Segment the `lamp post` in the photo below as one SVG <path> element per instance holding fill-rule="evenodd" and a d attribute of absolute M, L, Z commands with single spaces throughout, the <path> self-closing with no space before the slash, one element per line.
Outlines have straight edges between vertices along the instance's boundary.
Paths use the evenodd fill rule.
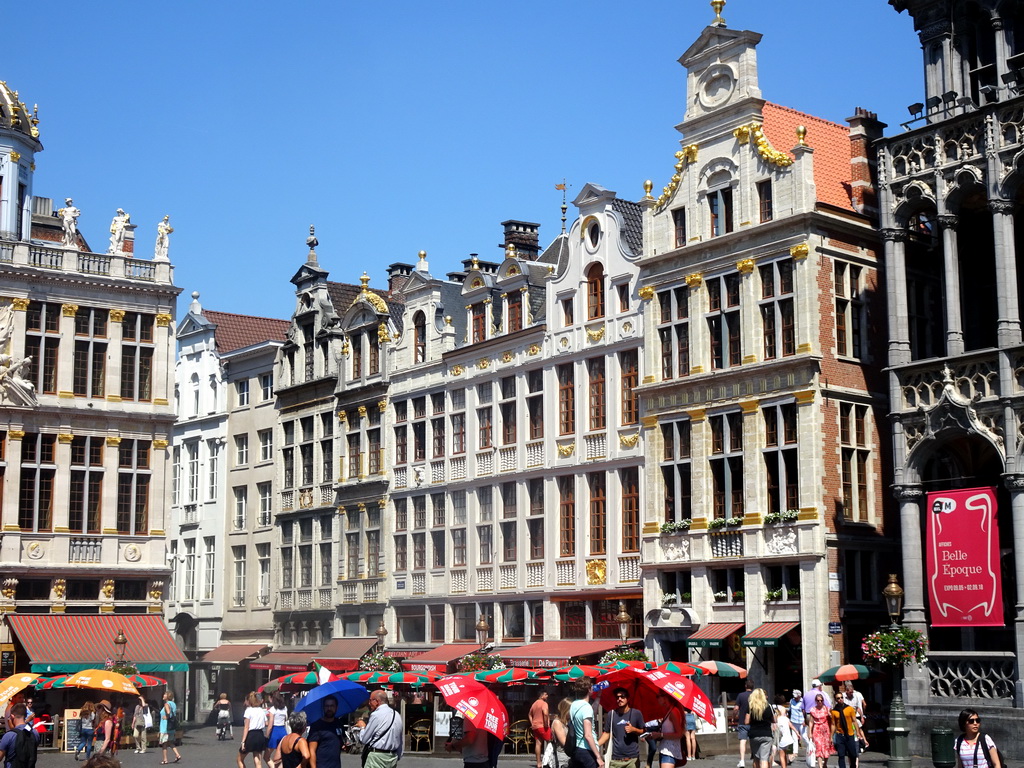
<path fill-rule="evenodd" d="M 893 663 L 893 691 L 890 710 L 888 731 L 890 747 L 890 756 L 887 762 L 888 768 L 910 768 L 911 760 L 909 753 L 909 725 L 902 696 L 902 665 Z M 890 620 L 890 631 L 899 630 L 904 592 L 898 581 L 896 574 L 890 574 L 887 584 L 882 593 Z"/>
<path fill-rule="evenodd" d="M 382 617 L 376 631 L 376 635 L 378 640 L 378 652 L 383 654 L 385 647 L 385 640 L 388 633 Z"/>
<path fill-rule="evenodd" d="M 628 643 L 630 625 L 632 617 L 626 610 L 626 605 L 624 601 L 619 601 L 619 611 L 615 618 L 618 625 L 620 638 L 622 647 L 625 648 Z"/>
<path fill-rule="evenodd" d="M 120 627 L 116 636 L 113 641 L 116 647 L 116 652 L 118 659 L 118 664 L 123 666 L 125 655 L 126 647 L 128 640 L 122 629 Z"/>
<path fill-rule="evenodd" d="M 485 616 L 481 614 L 475 628 L 478 643 L 482 650 L 485 645 L 490 634 L 491 628 Z"/>

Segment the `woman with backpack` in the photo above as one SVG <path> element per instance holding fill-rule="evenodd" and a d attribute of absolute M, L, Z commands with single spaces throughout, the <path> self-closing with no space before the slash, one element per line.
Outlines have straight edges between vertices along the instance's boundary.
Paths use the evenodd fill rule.
<path fill-rule="evenodd" d="M 955 744 L 956 768 L 1003 768 L 998 750 L 991 737 L 981 732 L 981 721 L 979 713 L 969 707 L 961 712 L 958 719 L 958 723 L 962 733 L 956 740 Z"/>
<path fill-rule="evenodd" d="M 115 729 L 116 723 L 112 711 L 110 702 L 105 699 L 96 704 L 96 712 L 98 721 L 95 727 L 95 740 L 99 742 L 96 751 L 101 754 L 107 752 L 112 752 L 115 739 Z"/>
<path fill-rule="evenodd" d="M 178 722 L 177 711 L 177 706 L 174 700 L 174 692 L 168 689 L 163 696 L 163 704 L 161 708 L 159 742 L 162 752 L 161 766 L 168 764 L 167 753 L 169 743 L 175 757 L 174 763 L 180 762 L 182 758 L 175 743 Z"/>

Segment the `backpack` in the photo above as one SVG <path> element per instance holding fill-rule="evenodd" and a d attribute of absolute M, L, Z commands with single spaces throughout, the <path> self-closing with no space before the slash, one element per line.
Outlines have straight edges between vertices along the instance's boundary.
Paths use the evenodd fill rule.
<path fill-rule="evenodd" d="M 571 712 L 565 724 L 566 734 L 565 743 L 563 746 L 563 751 L 568 758 L 573 759 L 577 750 L 577 736 L 574 724 L 574 719 Z"/>
<path fill-rule="evenodd" d="M 37 744 L 36 739 L 30 727 L 18 729 L 14 744 L 14 757 L 10 764 L 11 768 L 35 768 L 37 759 Z"/>
<path fill-rule="evenodd" d="M 993 768 L 989 751 L 984 747 L 986 736 L 983 732 L 979 732 L 978 745 L 988 767 Z M 965 737 L 961 735 L 956 738 L 954 745 L 954 755 L 959 756 L 961 747 Z M 1005 758 L 1002 752 L 996 747 L 998 757 L 1002 768 L 1008 768 Z"/>

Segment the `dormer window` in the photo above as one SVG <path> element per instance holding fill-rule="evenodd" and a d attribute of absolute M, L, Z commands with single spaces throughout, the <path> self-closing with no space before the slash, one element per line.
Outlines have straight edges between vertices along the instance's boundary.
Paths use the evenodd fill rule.
<path fill-rule="evenodd" d="M 379 374 L 380 370 L 380 348 L 378 340 L 375 336 L 375 332 L 371 330 L 366 333 L 368 349 L 368 374 L 372 375 Z"/>
<path fill-rule="evenodd" d="M 423 363 L 426 359 L 426 322 L 424 312 L 417 312 L 414 318 L 414 363 Z"/>
<path fill-rule="evenodd" d="M 486 338 L 486 317 L 485 306 L 481 303 L 473 305 L 471 311 L 472 343 L 483 342 Z"/>
<path fill-rule="evenodd" d="M 605 285 L 603 267 L 598 263 L 594 263 L 586 272 L 588 304 L 588 320 L 605 317 Z"/>
<path fill-rule="evenodd" d="M 522 329 L 523 325 L 523 298 L 521 293 L 509 296 L 507 304 L 508 312 L 508 332 L 514 332 Z"/>

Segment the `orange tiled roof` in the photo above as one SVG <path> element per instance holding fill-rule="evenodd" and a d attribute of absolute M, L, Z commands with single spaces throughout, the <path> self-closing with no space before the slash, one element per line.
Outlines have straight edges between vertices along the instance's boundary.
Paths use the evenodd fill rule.
<path fill-rule="evenodd" d="M 770 143 L 775 149 L 791 155 L 789 151 L 796 143 L 796 128 L 801 125 L 807 127 L 806 142 L 813 150 L 814 178 L 818 201 L 849 210 L 854 210 L 850 198 L 851 176 L 851 153 L 848 127 L 766 101 L 763 108 L 763 130 Z"/>
<path fill-rule="evenodd" d="M 206 310 L 204 308 L 202 316 L 216 325 L 215 340 L 217 351 L 222 354 L 268 341 L 284 341 L 290 325 L 290 321 Z"/>

